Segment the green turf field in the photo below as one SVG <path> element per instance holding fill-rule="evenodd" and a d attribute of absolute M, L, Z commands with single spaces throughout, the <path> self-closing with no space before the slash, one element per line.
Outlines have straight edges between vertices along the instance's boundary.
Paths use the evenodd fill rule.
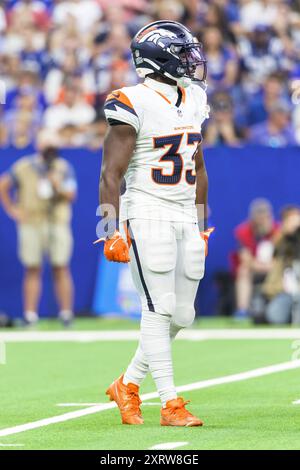
<path fill-rule="evenodd" d="M 204 428 L 160 428 L 159 423 L 159 407 L 157 398 L 146 400 L 142 408 L 145 421 L 144 427 L 121 426 L 117 409 L 106 409 L 83 416 L 62 417 L 63 421 L 31 429 L 25 428 L 21 432 L 4 435 L 8 428 L 87 409 L 94 411 L 86 403 L 107 403 L 105 389 L 124 369 L 136 348 L 136 341 L 124 340 L 120 341 L 73 341 L 7 342 L 6 347 L 7 365 L 0 365 L 0 394 L 1 402 L 0 425 L 0 450 L 13 449 L 148 449 L 159 444 L 181 442 L 184 449 L 300 449 L 300 406 L 292 403 L 300 399 L 300 367 L 242 381 L 232 382 L 184 392 L 184 398 L 191 400 L 190 410 L 206 421 Z M 295 350 L 295 339 L 262 340 L 253 339 L 233 340 L 221 339 L 200 341 L 177 340 L 173 346 L 176 385 L 180 386 L 239 373 L 290 361 Z M 135 324 L 113 320 L 87 320 L 76 323 L 75 330 L 95 330 L 100 327 L 105 330 L 134 328 Z M 39 327 L 40 332 L 51 330 L 54 334 L 59 328 L 57 323 L 46 322 Z M 152 379 L 148 376 L 141 390 L 142 394 L 155 391 Z M 225 321 L 213 323 L 202 322 L 201 326 L 221 328 L 228 325 Z M 78 404 L 74 407 L 58 407 L 57 404 Z"/>

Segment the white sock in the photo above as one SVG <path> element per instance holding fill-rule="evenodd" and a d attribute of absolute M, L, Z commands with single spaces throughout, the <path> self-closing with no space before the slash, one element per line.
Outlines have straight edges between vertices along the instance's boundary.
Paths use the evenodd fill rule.
<path fill-rule="evenodd" d="M 146 376 L 149 370 L 148 364 L 144 354 L 141 347 L 141 343 L 139 343 L 138 347 L 135 354 L 124 375 L 123 382 L 126 386 L 128 383 L 132 383 L 140 386 L 140 385 Z"/>
<path fill-rule="evenodd" d="M 142 349 L 141 343 L 140 341 L 135 354 L 124 375 L 123 382 L 127 386 L 129 382 L 140 386 L 149 371 L 149 367 L 144 353 Z M 178 326 L 171 322 L 170 325 L 170 329 L 169 333 L 171 340 L 175 339 L 176 335 L 182 328 Z"/>
<path fill-rule="evenodd" d="M 59 318 L 64 321 L 70 321 L 73 317 L 74 315 L 72 310 L 61 310 L 59 314 Z"/>
<path fill-rule="evenodd" d="M 27 322 L 31 324 L 37 323 L 39 319 L 38 314 L 36 312 L 32 311 L 27 311 L 24 313 L 24 317 Z"/>
<path fill-rule="evenodd" d="M 167 401 L 177 398 L 176 390 L 174 385 L 172 360 L 171 351 L 170 326 L 170 317 L 154 312 L 144 311 L 142 315 L 141 326 L 141 345 L 152 376 L 155 382 L 163 407 Z"/>

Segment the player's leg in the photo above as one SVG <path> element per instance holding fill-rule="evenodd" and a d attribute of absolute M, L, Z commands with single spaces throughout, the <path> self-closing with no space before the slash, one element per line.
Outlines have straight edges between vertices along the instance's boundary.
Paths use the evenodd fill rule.
<path fill-rule="evenodd" d="M 172 328 L 173 334 L 177 334 L 180 329 L 188 327 L 194 322 L 195 314 L 194 303 L 200 281 L 203 278 L 205 269 L 205 243 L 201 237 L 199 231 L 197 224 L 186 223 L 184 224 L 178 224 L 178 241 L 177 239 L 178 252 L 175 277 L 176 308 L 172 320 Z"/>
<path fill-rule="evenodd" d="M 175 338 L 177 334 L 183 327 L 182 322 L 192 323 L 194 316 L 194 311 L 193 304 L 186 306 L 187 298 L 191 299 L 195 298 L 200 278 L 203 277 L 204 269 L 204 245 L 203 241 L 199 236 L 199 232 L 195 225 L 189 224 L 185 230 L 189 232 L 185 234 L 187 242 L 182 240 L 184 233 L 183 228 L 179 227 L 178 242 L 178 252 L 176 268 L 176 308 L 173 316 L 171 322 L 169 333 L 171 339 Z M 142 382 L 149 370 L 148 363 L 144 353 L 140 342 L 136 352 L 124 376 L 124 383 L 133 383 L 139 386 Z M 196 267 L 200 269 L 195 279 L 190 279 L 185 275 L 184 262 L 185 255 L 187 258 L 187 262 L 193 261 L 194 255 L 201 258 L 201 263 Z M 142 288 L 135 259 L 132 262 L 134 282 L 140 292 Z M 188 245 L 191 239 L 192 245 Z M 180 317 L 177 323 L 176 317 Z M 182 318 L 184 313 L 186 318 Z"/>
<path fill-rule="evenodd" d="M 149 371 L 149 366 L 141 345 L 140 341 L 134 356 L 125 373 L 123 381 L 125 384 L 132 383 L 137 384 L 139 387 Z M 181 329 L 171 323 L 169 333 L 170 339 L 173 340 Z"/>
<path fill-rule="evenodd" d="M 178 252 L 175 277 L 176 307 L 172 319 L 170 328 L 174 337 L 181 329 L 191 325 L 195 317 L 194 303 L 199 283 L 204 274 L 205 248 L 205 244 L 200 236 L 198 228 L 196 224 L 177 224 L 177 248 Z M 166 408 L 161 410 L 161 424 L 169 426 L 200 426 L 204 423 L 199 419 L 191 414 L 185 407 L 185 403 L 182 397 L 167 403 Z"/>
<path fill-rule="evenodd" d="M 123 380 L 125 384 L 132 383 L 140 386 L 149 371 L 149 365 L 142 347 L 141 340 L 139 343 L 136 352 L 125 373 Z M 136 257 L 132 245 L 131 248 L 131 270 L 134 283 L 141 297 L 144 298 L 144 288 L 142 282 Z M 167 229 L 161 228 L 161 232 L 167 232 L 164 236 L 164 233 L 156 235 L 159 244 L 162 244 L 162 236 L 166 237 L 166 241 L 169 242 L 170 238 L 170 227 L 167 223 Z M 171 340 L 175 338 L 177 331 L 170 327 L 169 334 Z M 142 228 L 143 224 L 152 225 L 158 222 L 149 222 L 143 221 L 137 229 L 138 233 Z M 146 299 L 144 299 L 144 305 L 143 310 L 146 310 Z M 145 231 L 146 233 L 152 228 L 148 226 Z M 139 244 L 144 243 L 144 240 L 139 240 Z M 127 228 L 123 234 L 128 233 Z M 155 228 L 156 233 L 160 228 Z M 137 232 L 137 238 L 143 238 L 138 236 Z"/>
<path fill-rule="evenodd" d="M 131 406 L 130 401 L 127 397 L 133 393 L 132 384 L 136 387 L 134 392 L 138 393 L 138 387 L 148 371 L 148 364 L 163 403 L 176 397 L 176 393 L 173 380 L 173 374 L 170 339 L 170 319 L 175 307 L 174 281 L 175 277 L 176 253 L 176 239 L 170 223 L 162 223 L 140 220 L 132 220 L 129 227 L 131 236 L 131 268 L 134 282 L 141 298 L 142 305 L 141 338 L 138 349 L 125 374 L 124 381 L 122 377 L 107 390 L 112 399 L 118 398 L 116 391 L 124 397 L 118 404 L 121 411 L 123 422 L 128 422 L 125 410 L 130 404 L 130 409 L 138 413 L 136 406 Z M 126 383 L 130 390 L 126 390 Z M 135 415 L 134 420 L 138 421 L 137 417 Z M 132 422 L 132 416 L 130 416 L 130 422 Z"/>
<path fill-rule="evenodd" d="M 176 240 L 173 226 L 170 222 L 134 220 L 130 223 L 130 232 L 132 239 L 131 251 L 133 260 L 132 265 L 133 278 L 140 295 L 142 303 L 141 336 L 140 349 L 145 355 L 144 368 L 145 372 L 147 362 L 163 403 L 176 396 L 175 386 L 173 380 L 173 373 L 170 338 L 170 319 L 175 309 L 175 297 L 174 290 L 176 258 Z"/>

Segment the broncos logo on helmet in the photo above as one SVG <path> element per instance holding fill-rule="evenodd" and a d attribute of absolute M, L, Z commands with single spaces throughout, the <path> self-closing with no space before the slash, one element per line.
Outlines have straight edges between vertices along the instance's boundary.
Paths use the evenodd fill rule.
<path fill-rule="evenodd" d="M 158 45 L 162 47 L 164 47 L 164 43 L 163 42 L 159 42 L 160 39 L 164 37 L 171 38 L 171 39 L 176 38 L 176 34 L 172 32 L 162 28 L 156 29 L 158 28 L 150 28 L 150 32 L 149 30 L 144 33 L 140 39 L 139 42 L 143 42 L 148 41 L 153 42 Z"/>

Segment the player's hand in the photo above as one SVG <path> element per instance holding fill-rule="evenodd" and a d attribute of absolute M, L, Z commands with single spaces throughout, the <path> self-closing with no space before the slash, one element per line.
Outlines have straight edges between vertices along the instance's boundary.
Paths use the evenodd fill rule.
<path fill-rule="evenodd" d="M 214 232 L 215 228 L 216 227 L 211 227 L 213 228 L 208 228 L 207 230 L 200 232 L 200 235 L 203 240 L 204 240 L 205 244 L 205 256 L 209 255 L 208 254 L 208 243 L 210 235 Z"/>
<path fill-rule="evenodd" d="M 104 240 L 104 254 L 107 260 L 115 262 L 127 263 L 130 261 L 129 250 L 128 246 L 126 242 L 123 238 L 119 231 L 116 230 L 111 238 L 104 239 L 100 239 L 93 243 L 98 243 Z"/>

